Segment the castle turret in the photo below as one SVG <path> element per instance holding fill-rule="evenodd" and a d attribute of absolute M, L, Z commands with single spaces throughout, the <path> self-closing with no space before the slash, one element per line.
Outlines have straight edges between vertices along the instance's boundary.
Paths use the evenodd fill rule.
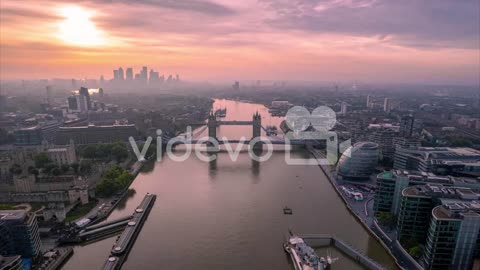
<path fill-rule="evenodd" d="M 253 116 L 253 134 L 252 138 L 260 137 L 261 135 L 261 116 L 257 111 Z"/>
<path fill-rule="evenodd" d="M 208 125 L 208 136 L 214 139 L 216 139 L 216 133 L 217 123 L 215 114 L 212 112 L 210 112 L 208 118 L 207 127 Z"/>

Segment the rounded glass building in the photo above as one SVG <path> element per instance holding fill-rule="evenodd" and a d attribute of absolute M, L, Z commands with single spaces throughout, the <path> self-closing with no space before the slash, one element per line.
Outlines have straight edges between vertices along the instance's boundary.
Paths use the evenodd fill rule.
<path fill-rule="evenodd" d="M 348 180 L 359 180 L 368 178 L 375 170 L 378 163 L 379 153 L 378 144 L 370 142 L 359 142 L 354 145 L 344 152 L 339 161 L 337 165 L 337 174 L 342 178 Z"/>

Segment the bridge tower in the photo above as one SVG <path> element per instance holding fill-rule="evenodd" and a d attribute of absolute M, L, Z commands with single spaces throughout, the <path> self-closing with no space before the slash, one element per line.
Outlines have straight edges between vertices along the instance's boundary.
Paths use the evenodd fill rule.
<path fill-rule="evenodd" d="M 261 136 L 261 126 L 262 128 L 261 121 L 261 116 L 257 111 L 253 116 L 252 122 L 253 134 L 252 139 L 256 138 Z"/>
<path fill-rule="evenodd" d="M 208 117 L 207 128 L 208 126 L 208 136 L 216 140 L 217 139 L 216 132 L 217 126 L 217 122 L 215 114 L 212 112 L 211 111 Z"/>

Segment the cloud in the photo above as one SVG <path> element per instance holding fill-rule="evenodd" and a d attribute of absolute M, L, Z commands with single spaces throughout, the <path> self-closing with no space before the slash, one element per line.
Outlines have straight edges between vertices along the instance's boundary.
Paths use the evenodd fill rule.
<path fill-rule="evenodd" d="M 138 0 L 134 1 L 126 0 L 119 0 L 115 1 L 111 0 L 94 0 L 92 1 L 86 1 L 92 3 L 115 4 L 122 3 L 134 6 L 139 5 L 143 5 L 148 6 L 154 8 L 161 8 L 182 11 L 188 11 L 200 13 L 202 14 L 220 16 L 233 15 L 235 11 L 223 5 L 213 2 L 209 1 L 193 0 L 159 0 L 161 1 L 153 0 Z"/>
<path fill-rule="evenodd" d="M 0 16 L 2 19 L 2 21 L 6 20 L 9 18 L 14 18 L 14 17 L 26 19 L 28 18 L 45 19 L 59 19 L 60 17 L 41 10 L 34 10 L 26 8 L 16 7 L 2 7 L 0 12 Z"/>
<path fill-rule="evenodd" d="M 423 48 L 445 47 L 479 49 L 480 21 L 480 2 L 476 0 L 465 0 L 461 1 L 449 0 L 424 0 L 420 1 L 412 0 L 393 1 L 385 0 L 381 1 L 325 0 L 295 0 L 283 2 L 279 5 L 277 0 L 260 0 L 268 4 L 269 8 L 275 11 L 276 16 L 265 21 L 270 25 L 278 29 L 292 29 L 303 30 L 315 33 L 339 33 L 360 36 L 389 35 L 394 43 L 398 45 Z"/>
<path fill-rule="evenodd" d="M 124 64 L 133 65 L 148 64 L 164 70 L 172 69 L 201 78 L 218 74 L 235 79 L 253 77 L 281 78 L 291 76 L 298 79 L 320 78 L 325 79 L 354 77 L 396 79 L 415 78 L 417 72 L 424 72 L 424 78 L 446 78 L 477 82 L 479 67 L 479 0 L 400 0 L 243 0 L 239 1 L 223 0 L 158 0 L 77 0 L 0 0 L 1 7 L 0 40 L 0 63 L 5 76 L 16 76 L 22 65 L 29 71 L 38 70 L 38 74 L 48 74 L 40 66 L 48 67 L 48 73 L 58 70 L 59 74 L 71 66 L 73 77 L 76 68 L 87 75 L 94 76 Z M 91 20 L 108 41 L 102 46 L 80 47 L 57 38 L 58 25 L 65 19 L 59 16 L 63 8 L 70 5 L 79 6 L 91 12 Z"/>

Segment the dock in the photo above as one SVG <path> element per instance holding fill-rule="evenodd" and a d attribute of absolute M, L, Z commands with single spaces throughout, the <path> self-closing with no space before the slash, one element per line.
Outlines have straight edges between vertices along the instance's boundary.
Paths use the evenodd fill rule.
<path fill-rule="evenodd" d="M 361 265 L 367 269 L 372 270 L 384 270 L 385 268 L 375 261 L 341 240 L 329 235 L 301 235 L 300 238 L 304 239 L 305 243 L 314 248 L 329 246 L 333 246 Z"/>
<path fill-rule="evenodd" d="M 156 195 L 147 193 L 144 198 L 140 204 L 135 210 L 130 219 L 121 222 L 127 222 L 126 226 L 122 233 L 118 238 L 116 242 L 112 247 L 111 254 L 105 263 L 103 269 L 107 270 L 111 270 L 120 269 L 124 262 L 144 224 L 147 217 L 150 211 L 153 206 L 156 199 Z"/>

